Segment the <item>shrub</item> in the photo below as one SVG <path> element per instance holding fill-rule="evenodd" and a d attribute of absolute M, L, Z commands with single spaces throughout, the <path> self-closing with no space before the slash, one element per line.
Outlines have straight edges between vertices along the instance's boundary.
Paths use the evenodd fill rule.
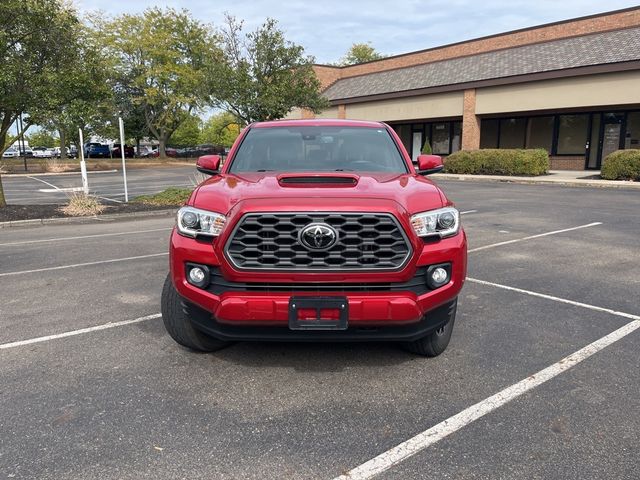
<path fill-rule="evenodd" d="M 601 173 L 602 178 L 610 180 L 631 180 L 640 181 L 640 149 L 629 149 L 627 150 L 618 150 L 608 155 L 605 159 L 602 166 Z"/>
<path fill-rule="evenodd" d="M 148 195 L 142 195 L 135 198 L 133 202 L 147 205 L 158 206 L 181 206 L 187 201 L 192 191 L 192 189 L 171 187 L 159 193 Z"/>
<path fill-rule="evenodd" d="M 543 149 L 482 149 L 470 151 L 459 151 L 452 154 L 447 157 L 444 164 L 446 173 L 492 175 L 513 175 L 534 176 L 548 173 L 550 163 L 547 151 Z"/>
<path fill-rule="evenodd" d="M 421 151 L 421 154 L 428 155 L 432 154 L 432 149 L 428 140 L 426 140 Z"/>
<path fill-rule="evenodd" d="M 52 173 L 59 173 L 64 172 L 68 170 L 68 167 L 64 164 L 60 162 L 56 159 L 50 159 L 46 161 L 44 170 L 47 172 Z"/>
<path fill-rule="evenodd" d="M 100 203 L 96 197 L 87 195 L 82 192 L 75 192 L 69 196 L 69 203 L 59 209 L 68 216 L 81 216 L 96 215 L 102 212 L 106 207 Z"/>

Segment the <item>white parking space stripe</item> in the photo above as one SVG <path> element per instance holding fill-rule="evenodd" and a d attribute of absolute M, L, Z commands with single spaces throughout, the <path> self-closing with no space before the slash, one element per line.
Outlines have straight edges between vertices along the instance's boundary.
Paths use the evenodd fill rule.
<path fill-rule="evenodd" d="M 162 231 L 168 231 L 172 228 L 168 228 L 159 228 L 136 231 L 119 232 L 87 235 L 66 237 L 52 238 L 15 242 L 1 243 L 0 247 L 45 243 L 50 242 L 74 240 L 94 238 L 141 234 Z"/>
<path fill-rule="evenodd" d="M 167 251 L 163 253 L 159 253 L 137 256 L 114 259 L 97 261 L 51 267 L 47 267 L 45 268 L 10 272 L 0 273 L 0 277 L 10 276 L 33 273 L 49 271 L 66 269 L 105 264 L 149 258 L 169 255 Z"/>
<path fill-rule="evenodd" d="M 38 178 L 31 176 L 26 177 L 37 181 L 38 181 L 50 186 L 51 187 L 56 190 L 58 190 L 60 189 L 56 186 L 50 183 Z"/>
<path fill-rule="evenodd" d="M 383 472 L 477 420 L 566 371 L 605 348 L 640 328 L 640 320 L 635 320 L 566 357 L 554 364 L 528 377 L 477 403 L 436 425 L 340 476 L 333 480 L 360 480 L 369 479 Z"/>
<path fill-rule="evenodd" d="M 114 328 L 141 322 L 153 319 L 160 318 L 162 314 L 158 313 L 129 320 L 114 322 L 76 330 L 68 331 L 63 333 L 34 338 L 30 339 L 2 344 L 0 344 L 0 350 L 8 349 L 58 339 L 79 335 L 96 331 Z"/>
<path fill-rule="evenodd" d="M 436 443 L 455 432 L 557 376 L 640 328 L 640 316 L 526 290 L 467 277 L 470 282 L 503 289 L 592 310 L 631 319 L 631 322 L 564 358 L 550 366 L 522 380 L 475 404 L 447 419 L 338 477 L 333 480 L 363 480 L 372 478 Z"/>
<path fill-rule="evenodd" d="M 588 304 L 540 293 L 486 281 L 473 278 L 467 277 L 466 281 L 470 282 L 502 289 L 541 298 L 571 305 L 596 311 L 610 314 L 635 320 L 640 320 L 640 316 Z"/>
<path fill-rule="evenodd" d="M 483 246 L 468 250 L 468 254 L 469 253 L 480 251 L 501 246 L 520 242 L 524 241 L 548 236 L 571 231 L 587 228 L 595 226 L 602 225 L 602 222 L 594 222 L 591 223 L 575 227 L 548 232 L 544 233 L 506 241 L 500 242 L 493 244 Z"/>
<path fill-rule="evenodd" d="M 470 210 L 466 211 L 460 212 L 460 215 L 471 214 L 471 213 L 475 213 L 478 211 L 476 210 Z"/>
<path fill-rule="evenodd" d="M 69 187 L 59 188 L 55 187 L 57 188 L 47 189 L 38 189 L 39 192 L 47 193 L 60 192 L 71 192 L 82 191 L 84 187 Z"/>

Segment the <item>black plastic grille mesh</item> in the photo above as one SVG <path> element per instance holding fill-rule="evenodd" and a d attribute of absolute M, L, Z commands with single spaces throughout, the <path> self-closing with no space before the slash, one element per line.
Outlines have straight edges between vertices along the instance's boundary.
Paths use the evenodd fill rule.
<path fill-rule="evenodd" d="M 397 269 L 403 266 L 411 252 L 409 244 L 396 219 L 389 214 L 373 213 L 262 213 L 244 215 L 227 243 L 226 254 L 236 267 L 242 269 L 321 270 L 342 270 Z M 298 242 L 299 231 L 311 223 L 325 223 L 335 228 L 338 233 L 338 240 L 334 246 L 325 251 L 311 251 Z"/>

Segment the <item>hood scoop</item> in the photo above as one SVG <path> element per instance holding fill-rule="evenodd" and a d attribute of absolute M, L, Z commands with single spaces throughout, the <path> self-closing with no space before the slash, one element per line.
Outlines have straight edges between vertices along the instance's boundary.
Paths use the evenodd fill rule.
<path fill-rule="evenodd" d="M 278 176 L 278 183 L 284 187 L 352 187 L 357 185 L 359 179 L 358 175 L 339 173 L 297 173 L 293 174 L 283 174 Z"/>

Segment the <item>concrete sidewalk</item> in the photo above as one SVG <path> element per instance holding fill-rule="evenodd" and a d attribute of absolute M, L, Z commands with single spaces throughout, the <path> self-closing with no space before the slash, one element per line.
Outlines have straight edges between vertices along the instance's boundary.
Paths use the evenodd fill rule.
<path fill-rule="evenodd" d="M 547 184 L 569 186 L 607 188 L 640 189 L 640 182 L 624 181 L 613 181 L 600 179 L 600 171 L 581 171 L 559 170 L 551 170 L 548 175 L 534 177 L 518 176 L 482 175 L 455 174 L 439 173 L 432 176 L 434 180 L 479 181 L 480 182 L 504 182 L 526 184 Z"/>

